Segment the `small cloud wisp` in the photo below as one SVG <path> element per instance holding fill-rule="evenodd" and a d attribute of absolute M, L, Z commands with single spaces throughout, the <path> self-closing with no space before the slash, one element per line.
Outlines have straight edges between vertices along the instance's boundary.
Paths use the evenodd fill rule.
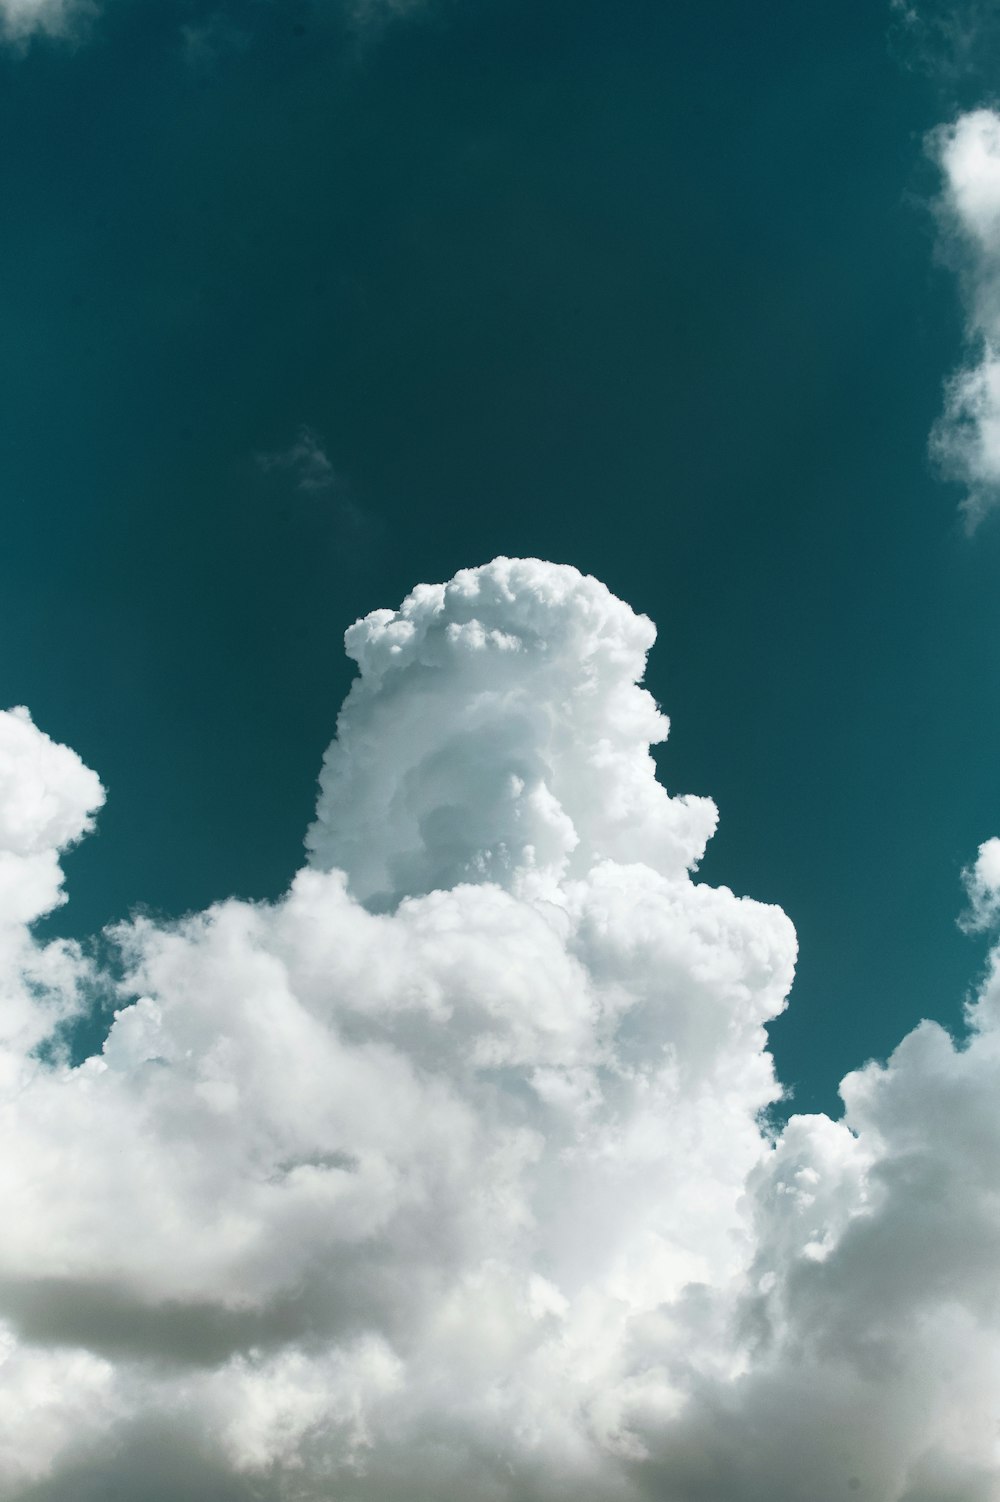
<path fill-rule="evenodd" d="M 965 489 L 962 510 L 969 533 L 1000 503 L 1000 115 L 991 109 L 982 109 L 967 113 L 932 134 L 930 147 L 944 175 L 944 189 L 939 207 L 946 254 L 957 267 L 963 289 L 970 358 L 946 383 L 944 409 L 931 435 L 931 451 L 946 476 L 959 482 Z"/>

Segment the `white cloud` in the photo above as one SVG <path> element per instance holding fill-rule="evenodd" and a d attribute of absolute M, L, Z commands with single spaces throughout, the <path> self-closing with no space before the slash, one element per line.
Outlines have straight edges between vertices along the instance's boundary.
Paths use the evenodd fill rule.
<path fill-rule="evenodd" d="M 88 972 L 77 947 L 60 941 L 42 947 L 31 940 L 28 925 L 63 901 L 58 853 L 91 830 L 93 813 L 101 806 L 104 794 L 98 779 L 71 750 L 52 741 L 35 727 L 24 707 L 0 713 L 0 1084 L 19 1078 L 20 1061 L 78 1007 L 80 991 Z"/>
<path fill-rule="evenodd" d="M 500 560 L 368 617 L 347 634 L 360 671 L 327 756 L 308 866 L 276 905 L 226 902 L 173 926 L 138 919 L 117 934 L 129 974 L 104 1054 L 74 1069 L 36 1048 L 56 1018 L 78 1004 L 82 961 L 76 950 L 35 945 L 24 924 L 59 895 L 57 875 L 11 912 L 1 980 L 22 1023 L 7 1031 L 0 1145 L 0 1493 L 19 1502 L 141 1494 L 158 1502 L 205 1498 L 435 1502 L 670 1497 L 672 1502 L 825 1502 L 857 1491 L 892 1502 L 985 1502 L 1000 1485 L 994 1392 L 1000 1375 L 1000 1108 L 1000 959 L 971 1011 L 968 1048 L 923 1023 L 884 1067 L 871 1065 L 845 1081 L 846 1121 L 796 1116 L 775 1143 L 760 1128 L 760 1112 L 778 1097 L 763 1025 L 783 1008 L 795 959 L 794 933 L 784 913 L 690 878 L 716 815 L 708 800 L 670 798 L 655 780 L 648 750 L 667 724 L 638 681 L 654 630 L 594 580 L 549 564 Z M 54 865 L 58 847 L 83 832 L 101 790 L 77 760 L 17 715 L 0 718 L 0 838 L 12 859 Z M 980 855 L 969 891 L 993 882 L 992 857 Z"/>
<path fill-rule="evenodd" d="M 932 450 L 947 474 L 966 486 L 963 510 L 970 532 L 1000 500 L 1000 114 L 984 108 L 966 114 L 932 135 L 932 147 L 946 179 L 940 213 L 950 249 L 959 264 L 965 295 L 968 339 L 972 353 L 970 362 L 951 377 L 946 387 L 944 411 L 932 434 Z"/>
<path fill-rule="evenodd" d="M 446 586 L 420 586 L 397 612 L 377 611 L 347 632 L 346 649 L 362 669 L 338 720 L 338 736 L 325 758 L 317 817 L 307 841 L 317 864 L 345 868 L 361 896 L 423 892 L 463 880 L 496 879 L 518 891 L 543 893 L 603 858 L 646 863 L 673 877 L 697 863 L 716 824 L 716 809 L 708 798 L 667 798 L 657 780 L 649 746 L 666 738 L 668 722 L 638 682 L 656 632 L 595 580 L 536 561 L 499 560 L 488 570 L 463 570 Z"/>
<path fill-rule="evenodd" d="M 976 861 L 963 874 L 969 901 L 969 909 L 962 921 L 963 926 L 973 931 L 988 929 L 1000 924 L 1000 839 L 994 838 L 983 843 L 979 848 Z"/>

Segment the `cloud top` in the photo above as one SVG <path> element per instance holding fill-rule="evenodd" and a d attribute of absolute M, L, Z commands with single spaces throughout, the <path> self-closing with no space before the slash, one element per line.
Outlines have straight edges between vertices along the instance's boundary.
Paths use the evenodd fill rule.
<path fill-rule="evenodd" d="M 670 723 L 639 684 L 655 634 L 652 623 L 612 596 L 605 586 L 569 567 L 502 558 L 483 568 L 461 571 L 448 585 L 417 588 L 397 611 L 375 611 L 348 631 L 345 645 L 361 671 L 338 720 L 338 734 L 324 761 L 317 817 L 307 840 L 314 865 L 345 869 L 356 895 L 388 901 L 465 881 L 493 881 L 513 891 L 543 891 L 603 858 L 644 863 L 670 876 L 696 865 L 716 824 L 715 804 L 703 797 L 670 798 L 657 780 L 649 745 L 666 739 Z"/>

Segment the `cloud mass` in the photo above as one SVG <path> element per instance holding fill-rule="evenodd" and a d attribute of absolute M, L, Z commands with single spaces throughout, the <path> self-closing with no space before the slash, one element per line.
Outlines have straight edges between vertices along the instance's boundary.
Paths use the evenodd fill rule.
<path fill-rule="evenodd" d="M 761 1116 L 779 1097 L 764 1027 L 786 1005 L 796 937 L 784 913 L 692 877 L 717 816 L 709 799 L 671 796 L 657 781 L 650 751 L 669 725 L 640 683 L 654 628 L 595 581 L 565 566 L 500 559 L 358 621 L 346 638 L 359 670 L 325 761 L 307 865 L 275 905 L 228 900 L 173 925 L 137 918 L 115 932 L 127 973 L 103 1053 L 75 1067 L 58 1051 L 58 1024 L 87 1004 L 88 962 L 74 946 L 33 939 L 30 923 L 60 899 L 58 852 L 85 834 L 103 797 L 97 778 L 18 710 L 0 716 L 0 824 L 3 1135 L 0 1139 L 0 1491 L 15 1500 L 105 1497 L 497 1502 L 503 1499 L 834 1499 L 854 1491 L 896 1502 L 987 1502 L 1000 1484 L 995 1392 L 1000 1390 L 1000 1110 L 1000 958 L 994 952 L 961 1049 L 937 1026 L 922 1022 L 885 1065 L 869 1065 L 844 1081 L 845 1120 L 798 1116 L 775 1138 Z M 998 874 L 990 843 L 967 879 L 980 925 L 994 921 Z"/>

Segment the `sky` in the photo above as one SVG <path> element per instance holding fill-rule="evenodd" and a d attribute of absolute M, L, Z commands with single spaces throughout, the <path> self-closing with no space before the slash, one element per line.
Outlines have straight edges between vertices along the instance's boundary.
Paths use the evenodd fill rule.
<path fill-rule="evenodd" d="M 8 45 L 2 57 L 3 330 L 0 473 L 5 498 L 3 703 L 29 703 L 39 722 L 96 766 L 111 793 L 98 836 L 70 858 L 74 899 L 55 927 L 83 937 L 140 905 L 174 916 L 226 894 L 277 896 L 298 865 L 319 761 L 350 677 L 339 638 L 358 615 L 496 554 L 553 558 L 595 573 L 660 627 L 648 683 L 675 725 L 661 764 L 670 790 L 712 794 L 723 814 L 705 876 L 783 904 L 803 939 L 794 1007 L 772 1033 L 782 1073 L 805 1108 L 837 1109 L 836 1083 L 859 1056 L 884 1055 L 914 1014 L 959 1023 L 961 997 L 983 956 L 955 930 L 957 875 L 996 820 L 997 527 L 984 523 L 971 546 L 927 448 L 945 377 L 962 358 L 963 314 L 955 277 L 941 259 L 927 133 L 989 96 L 981 73 L 928 72 L 916 41 L 879 5 L 771 6 L 766 30 L 746 7 L 458 0 L 353 24 L 338 5 L 201 7 L 118 0 L 67 39 Z M 305 432 L 329 466 L 318 478 L 292 457 Z"/>
<path fill-rule="evenodd" d="M 639 0 L 100 0 L 0 0 L 0 506 L 0 971 L 6 1247 L 0 1246 L 0 1479 L 16 1500 L 132 1496 L 139 1475 L 153 1502 L 625 1498 L 990 1502 L 1000 1487 L 996 1433 L 1000 959 L 1000 701 L 1000 23 L 979 4 L 700 5 Z"/>

